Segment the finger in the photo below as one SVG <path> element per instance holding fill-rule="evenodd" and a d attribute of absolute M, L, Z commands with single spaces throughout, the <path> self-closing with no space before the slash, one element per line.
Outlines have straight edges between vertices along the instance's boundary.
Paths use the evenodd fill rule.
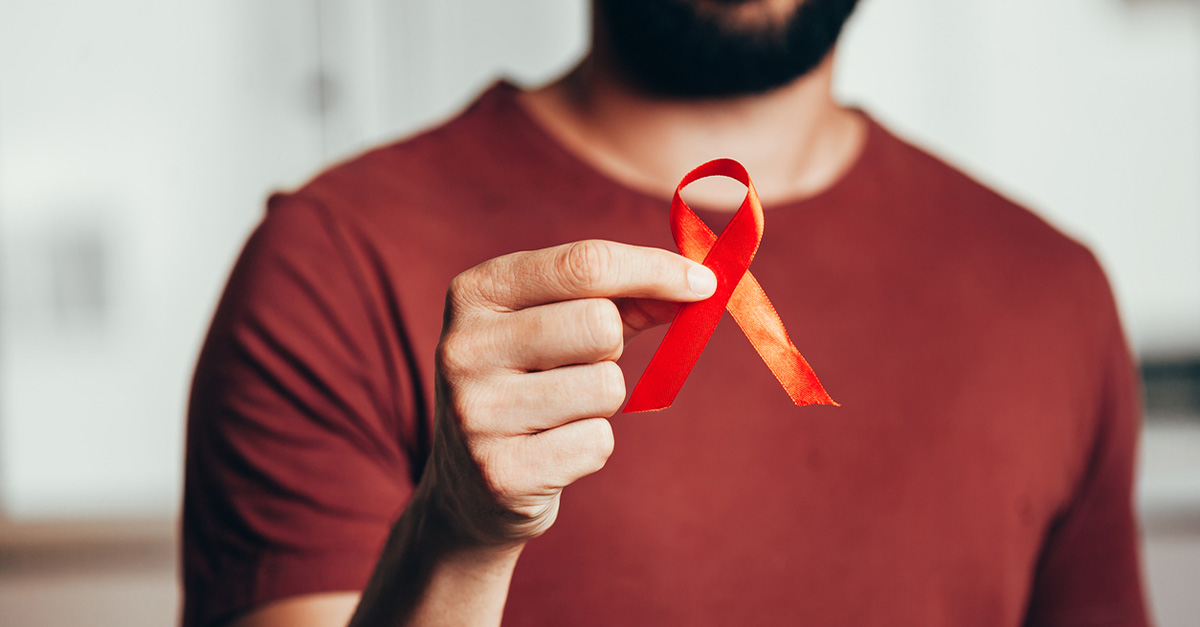
<path fill-rule="evenodd" d="M 502 356 L 500 366 L 521 371 L 548 370 L 566 365 L 590 363 L 620 358 L 623 348 L 624 325 L 618 308 L 611 300 L 603 298 L 587 298 L 531 307 L 497 317 L 490 334 L 491 341 L 503 350 L 492 351 Z"/>
<path fill-rule="evenodd" d="M 526 470 L 522 479 L 529 483 L 521 487 L 529 493 L 547 493 L 567 486 L 579 479 L 602 469 L 613 451 L 614 441 L 611 425 L 605 418 L 590 418 L 569 423 L 556 428 L 523 438 L 511 449 L 514 457 L 513 462 Z"/>
<path fill-rule="evenodd" d="M 621 369 L 615 362 L 602 361 L 593 364 L 573 365 L 540 372 L 492 375 L 455 394 L 456 408 L 464 431 L 468 436 L 494 440 L 534 434 L 580 419 L 614 415 L 625 401 L 625 381 Z"/>
<path fill-rule="evenodd" d="M 634 246 L 601 240 L 586 240 L 550 248 L 510 254 L 489 261 L 471 270 L 470 280 L 462 282 L 464 289 L 474 289 L 479 298 L 497 308 L 512 310 L 549 303 L 588 297 L 637 297 L 680 302 L 703 300 L 714 293 L 717 285 L 715 275 L 703 265 L 662 249 Z"/>
<path fill-rule="evenodd" d="M 497 397 L 504 400 L 492 406 L 486 414 L 487 425 L 476 425 L 481 431 L 493 436 L 506 437 L 533 434 L 556 428 L 580 419 L 611 416 L 617 412 L 625 401 L 626 391 L 624 377 L 620 367 L 615 362 L 604 361 L 591 364 L 567 366 L 546 371 L 502 377 Z"/>

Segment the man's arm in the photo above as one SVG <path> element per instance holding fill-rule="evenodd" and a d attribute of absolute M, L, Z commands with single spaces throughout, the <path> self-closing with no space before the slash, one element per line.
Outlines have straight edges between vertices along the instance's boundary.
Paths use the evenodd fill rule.
<path fill-rule="evenodd" d="M 265 605 L 233 622 L 240 627 L 341 625 L 353 610 L 352 625 L 441 624 L 479 625 L 499 624 L 511 576 L 522 547 L 554 524 L 562 488 L 602 468 L 613 449 L 612 429 L 606 418 L 618 411 L 625 398 L 624 378 L 616 362 L 627 338 L 648 327 L 668 320 L 677 302 L 701 300 L 715 292 L 716 280 L 709 269 L 667 251 L 594 240 L 495 258 L 457 276 L 448 290 L 442 337 L 438 347 L 434 441 L 428 465 L 408 507 L 393 528 L 364 594 L 312 595 Z"/>

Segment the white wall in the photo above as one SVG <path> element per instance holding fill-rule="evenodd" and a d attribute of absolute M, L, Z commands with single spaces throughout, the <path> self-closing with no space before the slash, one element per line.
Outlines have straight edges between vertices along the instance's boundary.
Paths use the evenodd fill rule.
<path fill-rule="evenodd" d="M 324 163 L 447 115 L 503 67 L 520 79 L 545 80 L 584 48 L 584 5 L 578 2 L 404 3 L 364 0 L 158 2 L 154 0 L 27 0 L 0 5 L 0 514 L 15 519 L 174 515 L 181 493 L 184 402 L 196 352 L 230 265 L 272 189 L 298 185 Z M 557 24 L 544 37 L 538 19 Z"/>
<path fill-rule="evenodd" d="M 1032 206 L 1057 225 L 1091 245 L 1109 270 L 1135 347 L 1146 356 L 1196 355 L 1200 350 L 1200 3 L 1188 0 L 1018 0 L 999 2 L 950 0 L 863 0 L 862 13 L 852 22 L 843 43 L 839 90 L 849 100 L 864 103 L 897 129 L 927 145 L 1013 197 Z"/>
<path fill-rule="evenodd" d="M 172 513 L 179 497 L 184 402 L 192 360 L 230 262 L 259 213 L 268 188 L 297 183 L 322 160 L 319 118 L 311 85 L 318 59 L 316 11 L 285 0 L 246 2 L 236 0 L 172 3 L 150 0 L 43 0 L 0 3 L 0 344 L 0 509 L 10 518 Z"/>
<path fill-rule="evenodd" d="M 568 69 L 587 49 L 590 5 L 583 0 L 440 0 L 436 2 L 389 2 L 385 0 L 320 0 L 322 24 L 322 53 L 333 90 L 332 105 L 327 112 L 329 151 L 334 157 L 350 154 L 382 139 L 405 135 L 451 115 L 501 75 L 525 84 L 539 84 Z"/>

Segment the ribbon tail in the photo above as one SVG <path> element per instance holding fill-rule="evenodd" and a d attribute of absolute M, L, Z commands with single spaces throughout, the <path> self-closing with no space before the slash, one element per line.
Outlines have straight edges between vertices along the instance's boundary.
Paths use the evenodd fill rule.
<path fill-rule="evenodd" d="M 739 282 L 728 303 L 727 309 L 761 358 L 784 389 L 795 405 L 800 406 L 819 404 L 840 406 L 826 391 L 814 371 L 792 342 L 777 312 L 764 291 L 751 273 L 747 272 Z"/>
<path fill-rule="evenodd" d="M 661 343 L 634 389 L 622 413 L 633 413 L 665 409 L 671 405 L 694 366 L 720 320 L 726 299 L 717 297 L 708 300 L 682 305 Z"/>

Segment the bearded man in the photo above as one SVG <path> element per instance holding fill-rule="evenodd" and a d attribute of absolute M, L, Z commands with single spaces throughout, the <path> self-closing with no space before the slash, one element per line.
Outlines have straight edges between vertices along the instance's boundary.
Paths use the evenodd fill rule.
<path fill-rule="evenodd" d="M 1031 214 L 893 135 L 863 112 L 841 106 L 831 97 L 832 50 L 854 0 L 594 0 L 593 48 L 577 69 L 534 91 L 499 82 L 453 121 L 332 168 L 295 193 L 275 196 L 233 273 L 200 358 L 190 408 L 184 530 L 185 625 L 290 626 L 431 624 L 594 625 L 1145 625 L 1131 485 L 1139 413 L 1133 369 L 1107 284 L 1092 255 Z M 614 416 L 657 345 L 657 335 L 633 336 L 670 320 L 682 303 L 706 300 L 719 286 L 709 269 L 672 252 L 667 207 L 681 174 L 716 156 L 745 163 L 765 205 L 766 229 L 752 271 L 839 406 L 794 407 L 732 320 L 721 322 L 674 405 L 661 413 Z M 696 185 L 687 200 L 718 232 L 746 190 Z"/>

